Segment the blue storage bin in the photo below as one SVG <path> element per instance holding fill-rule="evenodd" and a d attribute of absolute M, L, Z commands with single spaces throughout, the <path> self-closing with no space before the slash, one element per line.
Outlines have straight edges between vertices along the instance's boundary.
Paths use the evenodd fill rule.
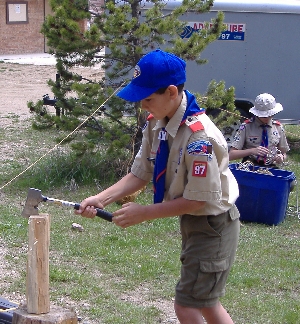
<path fill-rule="evenodd" d="M 291 185 L 296 178 L 294 173 L 289 171 L 278 169 L 268 169 L 273 175 L 264 174 L 248 171 L 238 169 L 238 163 L 229 164 L 229 167 L 236 179 L 239 185 L 240 195 L 236 202 L 236 205 L 240 212 L 240 220 L 243 221 L 261 223 L 269 225 L 277 225 L 283 221 L 285 217 Z M 260 167 L 254 167 L 255 172 Z"/>

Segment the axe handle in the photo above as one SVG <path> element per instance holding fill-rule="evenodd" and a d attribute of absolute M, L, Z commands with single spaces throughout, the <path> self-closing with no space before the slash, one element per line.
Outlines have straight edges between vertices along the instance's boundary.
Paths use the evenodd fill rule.
<path fill-rule="evenodd" d="M 69 207 L 70 206 L 77 210 L 79 209 L 80 205 L 80 204 L 72 202 L 56 199 L 43 196 L 42 197 L 43 201 L 46 202 L 51 202 L 60 205 Z M 101 218 L 110 222 L 112 222 L 112 219 L 113 217 L 111 213 L 102 209 L 98 208 L 96 208 L 97 213 L 95 215 Z"/>
<path fill-rule="evenodd" d="M 113 218 L 112 214 L 102 209 L 98 208 L 96 208 L 97 214 L 96 212 L 96 216 L 100 217 L 101 218 L 110 222 L 112 222 L 112 218 Z M 74 209 L 78 210 L 80 206 L 80 204 L 76 203 L 75 204 Z"/>

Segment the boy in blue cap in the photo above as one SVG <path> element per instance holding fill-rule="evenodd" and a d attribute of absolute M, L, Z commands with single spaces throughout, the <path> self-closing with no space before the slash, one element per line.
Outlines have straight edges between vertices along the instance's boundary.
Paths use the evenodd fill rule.
<path fill-rule="evenodd" d="M 154 190 L 154 203 L 146 206 L 131 202 L 125 204 L 118 210 L 113 213 L 113 223 L 124 228 L 146 221 L 161 218 L 179 216 L 182 239 L 181 265 L 181 277 L 177 285 L 174 305 L 177 316 L 181 324 L 203 324 L 205 319 L 208 324 L 227 324 L 234 323 L 218 299 L 225 294 L 225 284 L 236 253 L 239 234 L 239 214 L 234 204 L 238 196 L 238 185 L 228 166 L 228 158 L 227 143 L 220 131 L 197 104 L 194 96 L 188 90 L 183 90 L 186 79 L 185 62 L 175 55 L 159 50 L 155 50 L 142 57 L 135 68 L 133 78 L 129 84 L 117 94 L 121 98 L 133 102 L 141 101 L 141 108 L 150 113 L 144 129 L 141 147 L 128 174 L 109 188 L 82 201 L 80 208 L 76 213 L 86 217 L 95 217 L 96 213 L 95 207 L 103 208 L 109 204 L 135 192 L 153 180 Z"/>

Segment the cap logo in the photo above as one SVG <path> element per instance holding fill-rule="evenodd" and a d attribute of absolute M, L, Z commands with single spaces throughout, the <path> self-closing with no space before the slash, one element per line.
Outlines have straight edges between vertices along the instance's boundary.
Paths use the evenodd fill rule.
<path fill-rule="evenodd" d="M 133 78 L 136 78 L 141 75 L 141 71 L 139 66 L 137 65 L 136 64 L 134 71 Z"/>

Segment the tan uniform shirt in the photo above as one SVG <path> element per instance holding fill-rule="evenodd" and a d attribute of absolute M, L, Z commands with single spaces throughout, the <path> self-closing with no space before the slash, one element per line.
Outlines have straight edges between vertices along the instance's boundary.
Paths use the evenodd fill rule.
<path fill-rule="evenodd" d="M 228 167 L 229 162 L 227 144 L 221 132 L 213 123 L 206 114 L 189 117 L 186 120 L 185 124 L 180 126 L 187 104 L 186 95 L 184 94 L 182 102 L 174 115 L 167 124 L 165 120 L 156 120 L 153 118 L 148 121 L 143 131 L 143 135 L 142 144 L 133 164 L 131 171 L 137 177 L 147 181 L 151 180 L 153 176 L 153 163 L 146 158 L 155 158 L 159 143 L 158 135 L 162 127 L 165 127 L 168 134 L 168 142 L 170 150 L 166 174 L 166 189 L 164 199 L 167 201 L 182 197 L 189 200 L 206 201 L 205 207 L 194 213 L 196 215 L 218 215 L 230 209 L 236 201 L 239 193 L 237 183 L 233 175 Z M 189 126 L 200 121 L 205 129 L 193 132 Z"/>
<path fill-rule="evenodd" d="M 253 148 L 257 147 L 261 145 L 263 128 L 259 126 L 262 125 L 261 121 L 257 118 L 253 118 L 241 124 L 241 125 L 235 136 L 231 146 L 239 150 Z M 290 149 L 286 138 L 283 126 L 277 121 L 271 120 L 267 127 L 268 137 L 268 148 L 272 154 L 276 154 L 278 148 L 282 153 L 286 153 Z M 251 156 L 255 159 L 257 157 Z"/>

